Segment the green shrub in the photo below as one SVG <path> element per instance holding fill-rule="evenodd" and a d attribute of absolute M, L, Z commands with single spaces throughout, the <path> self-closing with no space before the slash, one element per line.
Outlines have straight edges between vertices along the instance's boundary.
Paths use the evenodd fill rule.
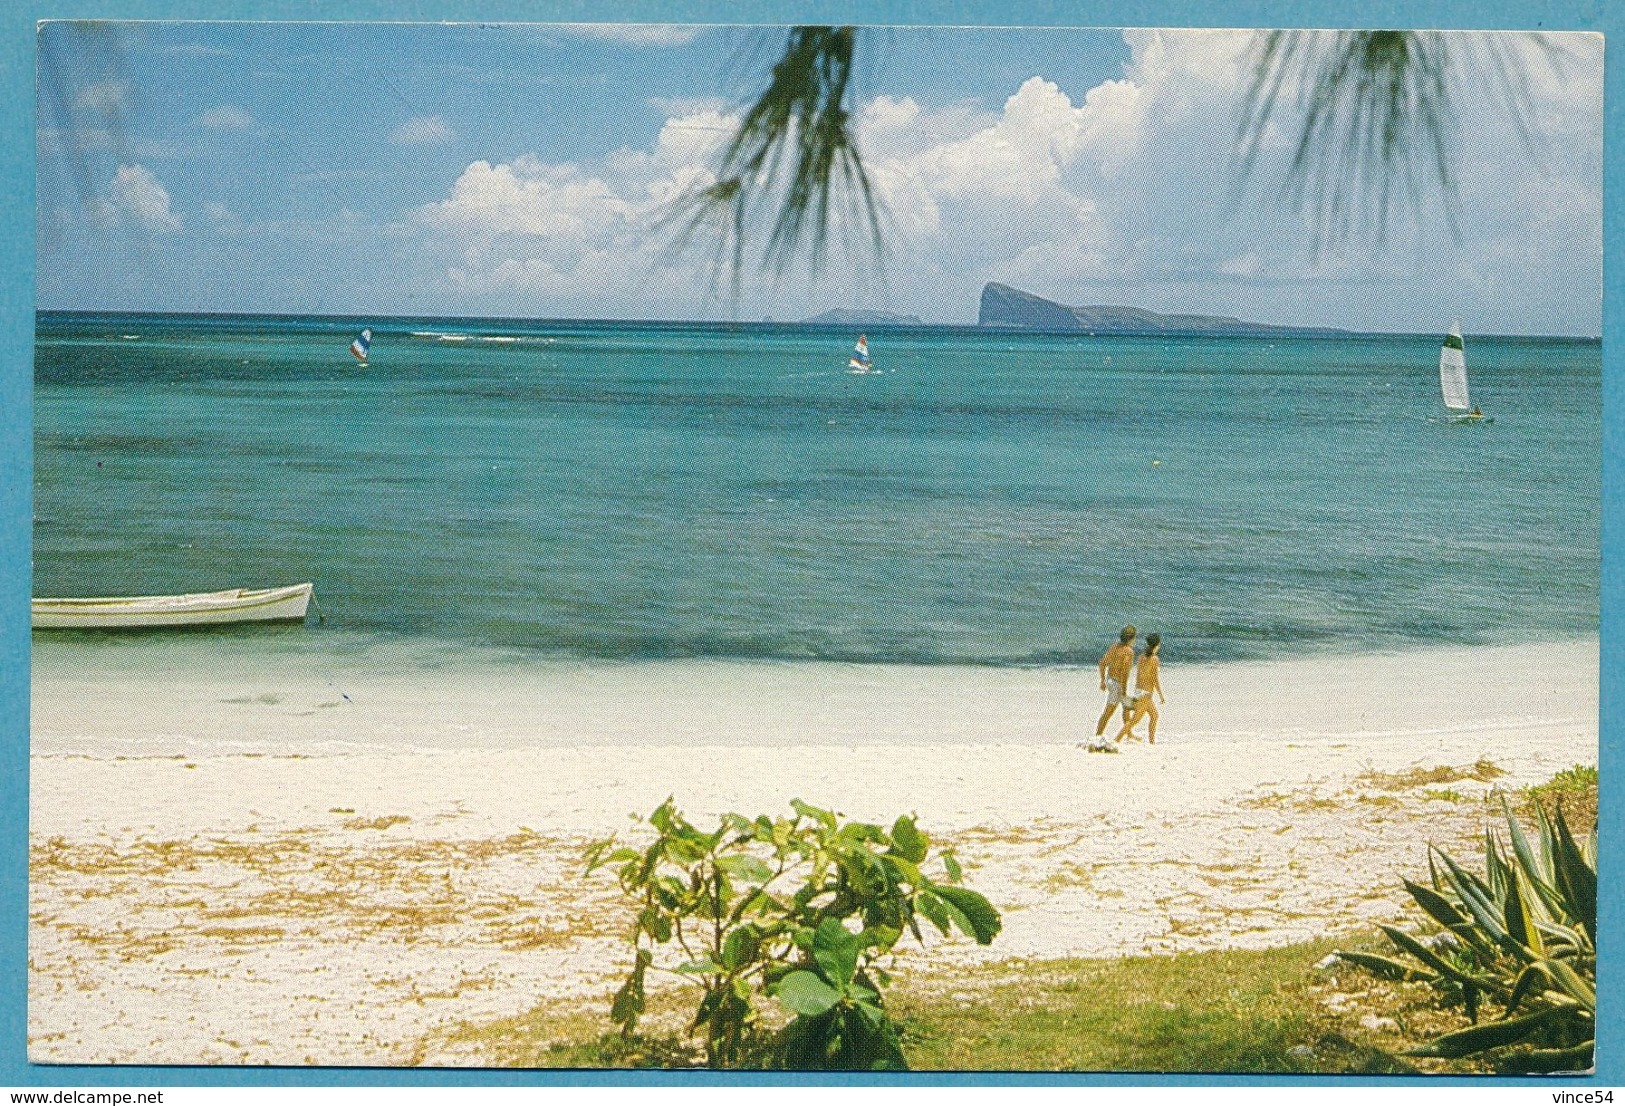
<path fill-rule="evenodd" d="M 665 971 L 699 990 L 690 1033 L 701 1034 L 710 1066 L 880 1070 L 907 1068 L 895 1026 L 885 1011 L 881 990 L 890 980 L 880 964 L 906 932 L 923 944 L 921 918 L 945 934 L 955 928 L 987 945 L 1002 926 L 998 913 L 983 896 L 958 885 L 962 872 L 950 849 L 931 854 L 929 839 L 909 816 L 899 817 L 890 828 L 850 821 L 795 800 L 791 819 L 724 814 L 716 830 L 703 833 L 682 817 L 669 798 L 647 820 L 656 837 L 642 850 L 607 839 L 588 849 L 587 870 L 614 867 L 622 889 L 639 903 L 629 940 L 635 949 L 632 971 L 612 1002 L 611 1019 L 630 1037 L 644 1011 L 647 973 Z M 764 1029 L 757 998 L 772 998 L 793 1018 L 781 1030 Z M 928 857 L 941 869 L 936 877 L 926 873 Z"/>
<path fill-rule="evenodd" d="M 1570 831 L 1559 803 L 1552 818 L 1537 804 L 1539 835 L 1533 848 L 1509 808 L 1505 810 L 1510 851 L 1492 831 L 1485 832 L 1485 876 L 1470 873 L 1437 848 L 1430 856 L 1430 884 L 1404 883 L 1420 907 L 1445 930 L 1438 937 L 1425 941 L 1392 926 L 1380 927 L 1398 948 L 1423 966 L 1372 954 L 1340 953 L 1341 958 L 1386 976 L 1426 979 L 1464 1007 L 1473 1026 L 1440 1036 L 1411 1055 L 1453 1058 L 1483 1055 L 1505 1071 L 1538 1072 L 1587 1070 L 1593 1065 L 1595 1024 L 1596 839 L 1594 831 L 1578 842 Z M 1499 1017 L 1479 1023 L 1479 1014 L 1485 999 L 1500 1007 Z"/>

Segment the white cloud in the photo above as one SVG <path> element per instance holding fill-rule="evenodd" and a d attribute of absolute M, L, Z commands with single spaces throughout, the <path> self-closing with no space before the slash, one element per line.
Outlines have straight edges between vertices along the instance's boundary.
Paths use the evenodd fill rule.
<path fill-rule="evenodd" d="M 203 212 L 205 218 L 213 229 L 222 234 L 236 236 L 245 230 L 243 220 L 226 205 L 215 200 L 204 203 Z"/>
<path fill-rule="evenodd" d="M 123 218 L 152 233 L 171 233 L 181 230 L 181 220 L 171 210 L 171 198 L 169 193 L 153 174 L 139 164 L 118 166 L 110 188 L 110 201 L 113 208 Z"/>
<path fill-rule="evenodd" d="M 697 96 L 673 98 L 654 97 L 647 100 L 649 106 L 669 117 L 679 117 L 709 113 L 720 113 L 727 110 L 729 104 L 723 98 L 715 96 Z"/>
<path fill-rule="evenodd" d="M 454 131 L 440 115 L 414 117 L 404 122 L 391 134 L 390 142 L 400 145 L 431 145 L 451 141 L 455 136 Z"/>
<path fill-rule="evenodd" d="M 555 29 L 580 37 L 620 43 L 635 46 L 681 46 L 693 41 L 701 32 L 703 28 L 679 25 L 645 24 L 560 24 Z"/>
<path fill-rule="evenodd" d="M 507 164 L 494 164 L 481 160 L 470 164 L 459 177 L 446 200 L 420 208 L 418 217 L 425 222 L 475 239 L 507 235 L 585 242 L 589 238 L 635 218 L 634 205 L 616 194 L 603 179 L 584 175 L 575 165 L 544 163 L 527 155 Z"/>
<path fill-rule="evenodd" d="M 1218 265 L 1217 270 L 1220 274 L 1237 277 L 1255 277 L 1261 274 L 1263 270 L 1262 260 L 1256 251 L 1249 251 L 1244 254 L 1227 259 Z"/>
<path fill-rule="evenodd" d="M 74 99 L 74 106 L 78 109 L 112 115 L 128 111 L 132 102 L 133 86 L 128 80 L 108 80 L 91 84 L 79 90 Z"/>
<path fill-rule="evenodd" d="M 713 108 L 669 119 L 663 126 L 656 140 L 654 163 L 670 170 L 680 166 L 703 164 L 720 152 L 736 131 L 740 118 Z"/>
<path fill-rule="evenodd" d="M 197 121 L 199 125 L 205 128 L 219 130 L 246 130 L 252 128 L 256 122 L 255 118 L 244 109 L 233 105 L 223 105 L 202 111 Z"/>
<path fill-rule="evenodd" d="M 1562 139 L 1560 152 L 1535 165 L 1507 158 L 1507 125 L 1481 104 L 1463 104 L 1463 207 L 1474 216 L 1462 242 L 1454 243 L 1440 224 L 1395 229 L 1408 251 L 1402 261 L 1374 249 L 1343 257 L 1318 256 L 1304 227 L 1261 189 L 1251 200 L 1238 190 L 1233 164 L 1240 106 L 1250 84 L 1252 33 L 1232 31 L 1131 31 L 1124 35 L 1131 57 L 1122 74 L 1079 89 L 1040 73 L 1020 83 L 995 111 L 974 102 L 931 103 L 906 95 L 879 96 L 854 106 L 858 147 L 888 214 L 888 307 L 944 322 L 972 318 L 982 282 L 999 279 L 1066 302 L 1130 302 L 1158 310 L 1229 314 L 1269 321 L 1400 327 L 1420 324 L 1431 310 L 1429 284 L 1452 285 L 1445 272 L 1469 271 L 1477 287 L 1511 287 L 1519 252 L 1551 268 L 1541 280 L 1564 288 L 1600 269 L 1600 58 L 1583 56 L 1570 75 L 1532 75 L 1538 127 Z M 654 231 L 673 198 L 711 182 L 716 159 L 739 117 L 714 100 L 649 100 L 670 114 L 654 141 L 589 164 L 550 164 L 531 157 L 468 164 L 442 201 L 419 208 L 412 223 L 468 296 L 522 292 L 537 299 L 537 311 L 605 308 L 636 314 L 656 286 L 680 316 L 703 286 L 704 251 L 677 276 Z M 758 280 L 742 313 L 794 311 L 798 294 L 861 296 L 850 270 L 832 262 L 822 288 L 793 273 L 774 290 Z M 837 204 L 832 244 L 856 238 Z M 1355 302 L 1369 305 L 1369 318 L 1349 317 Z M 1576 300 L 1597 299 L 1582 279 Z"/>

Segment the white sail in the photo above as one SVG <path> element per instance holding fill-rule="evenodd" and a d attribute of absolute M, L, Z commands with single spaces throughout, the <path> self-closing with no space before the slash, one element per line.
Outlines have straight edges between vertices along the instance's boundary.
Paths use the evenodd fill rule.
<path fill-rule="evenodd" d="M 1458 323 L 1454 323 L 1442 346 L 1440 356 L 1440 375 L 1444 406 L 1454 412 L 1467 412 L 1471 406 L 1469 398 L 1463 342 Z"/>

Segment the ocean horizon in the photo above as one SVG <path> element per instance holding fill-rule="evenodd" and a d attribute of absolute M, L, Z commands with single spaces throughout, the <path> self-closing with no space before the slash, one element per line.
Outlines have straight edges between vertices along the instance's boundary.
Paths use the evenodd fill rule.
<path fill-rule="evenodd" d="M 1164 633 L 1170 658 L 1208 662 L 1595 637 L 1600 578 L 1601 355 L 1593 339 L 1467 336 L 1473 395 L 1496 423 L 1467 429 L 1446 424 L 1438 396 L 1437 336 L 1095 336 L 966 326 L 867 324 L 878 375 L 847 374 L 852 324 L 39 312 L 36 343 L 34 595 L 158 594 L 313 581 L 323 622 L 298 632 L 234 630 L 224 636 L 248 649 L 398 648 L 404 656 L 486 649 L 570 660 L 732 659 L 1028 667 L 1090 665 L 1124 621 Z M 94 637 L 51 633 L 51 648 L 99 652 Z M 368 365 L 346 352 L 362 325 L 374 332 Z"/>
<path fill-rule="evenodd" d="M 189 320 L 202 323 L 272 322 L 411 333 L 409 326 L 420 324 L 473 327 L 549 327 L 647 329 L 804 330 L 845 333 L 859 331 L 889 332 L 932 331 L 1052 337 L 1193 337 L 1255 341 L 1261 335 L 1239 335 L 1196 328 L 1166 331 L 1086 331 L 954 322 L 879 320 L 823 321 L 814 316 L 802 320 L 705 318 L 621 318 L 606 316 L 572 316 L 431 315 L 300 312 L 162 312 L 67 308 L 53 309 L 38 308 L 35 312 L 36 324 L 53 326 L 76 321 L 139 319 Z M 1445 332 L 1377 331 L 1304 327 L 1315 332 L 1287 337 L 1308 340 L 1383 339 L 1434 340 Z M 1601 335 L 1474 332 L 1472 340 L 1601 344 Z M 1259 327 L 1287 327 L 1297 325 L 1247 321 Z"/>

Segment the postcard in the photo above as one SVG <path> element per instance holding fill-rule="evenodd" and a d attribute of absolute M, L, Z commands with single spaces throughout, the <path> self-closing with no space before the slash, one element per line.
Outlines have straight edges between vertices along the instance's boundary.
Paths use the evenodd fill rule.
<path fill-rule="evenodd" d="M 1584 32 L 46 20 L 38 32 L 26 1059 L 34 1065 L 1498 1075 L 1591 1071 L 1595 1055 L 1602 475 L 1603 42 Z"/>

